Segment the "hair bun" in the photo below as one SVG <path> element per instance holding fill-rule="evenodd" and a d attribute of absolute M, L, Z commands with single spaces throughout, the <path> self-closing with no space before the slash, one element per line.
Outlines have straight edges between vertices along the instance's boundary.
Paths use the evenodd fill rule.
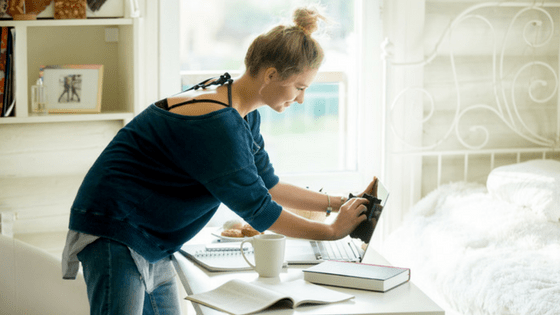
<path fill-rule="evenodd" d="M 311 34 L 318 29 L 318 23 L 320 19 L 324 20 L 326 18 L 320 14 L 317 8 L 313 7 L 301 7 L 303 8 L 298 8 L 294 11 L 293 16 L 293 20 L 296 26 L 300 28 L 307 34 Z"/>

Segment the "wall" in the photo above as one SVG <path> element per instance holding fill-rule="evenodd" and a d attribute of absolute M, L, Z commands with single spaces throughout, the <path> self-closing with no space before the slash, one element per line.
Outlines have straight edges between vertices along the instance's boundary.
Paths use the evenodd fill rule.
<path fill-rule="evenodd" d="M 63 231 L 67 230 L 69 209 L 81 181 L 92 163 L 122 125 L 120 121 L 76 122 L 60 123 L 0 125 L 0 134 L 2 138 L 0 145 L 0 212 L 10 212 L 15 214 L 13 232 L 17 238 L 21 234 Z"/>

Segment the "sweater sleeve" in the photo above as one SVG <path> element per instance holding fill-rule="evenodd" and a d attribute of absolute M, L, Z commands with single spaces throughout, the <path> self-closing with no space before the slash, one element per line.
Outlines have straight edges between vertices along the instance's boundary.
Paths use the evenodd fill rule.
<path fill-rule="evenodd" d="M 277 184 L 278 179 L 264 149 L 264 144 L 261 136 L 255 139 L 254 135 L 258 133 L 258 120 L 249 118 L 247 122 L 239 117 L 232 119 L 232 115 L 216 115 L 216 121 L 212 122 L 206 121 L 194 138 L 198 139 L 196 149 L 176 157 L 182 168 L 188 172 L 191 176 L 205 186 L 210 193 L 259 231 L 263 231 L 269 228 L 278 218 L 282 210 L 281 206 L 274 202 L 267 190 Z"/>

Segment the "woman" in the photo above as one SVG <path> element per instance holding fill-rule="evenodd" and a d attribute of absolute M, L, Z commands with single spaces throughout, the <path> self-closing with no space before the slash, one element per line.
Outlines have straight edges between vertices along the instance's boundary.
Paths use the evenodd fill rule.
<path fill-rule="evenodd" d="M 341 197 L 327 196 L 278 181 L 268 157 L 259 129 L 260 117 L 256 109 L 265 105 L 280 113 L 294 102 L 303 103 L 305 89 L 313 82 L 323 58 L 323 51 L 311 35 L 321 17 L 315 9 L 297 9 L 294 13 L 294 26 L 279 26 L 256 38 L 250 47 L 245 58 L 246 73 L 232 81 L 228 74 L 151 105 L 123 128 L 101 154 L 84 179 L 72 207 L 66 248 L 63 257 L 64 278 L 74 278 L 78 267 L 78 259 L 82 263 L 92 314 L 150 314 L 154 313 L 179 314 L 177 287 L 170 256 L 201 230 L 223 203 L 259 231 L 270 230 L 287 236 L 314 239 L 338 239 L 347 235 L 363 221 L 366 199 L 354 198 L 347 202 Z M 289 208 L 316 211 L 341 211 L 331 224 L 308 220 L 284 210 L 282 206 Z M 375 180 L 363 191 L 371 193 Z"/>

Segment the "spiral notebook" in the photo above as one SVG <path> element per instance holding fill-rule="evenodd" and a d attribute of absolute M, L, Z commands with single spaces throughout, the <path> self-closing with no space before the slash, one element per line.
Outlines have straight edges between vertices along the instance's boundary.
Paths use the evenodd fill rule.
<path fill-rule="evenodd" d="M 239 243 L 212 243 L 208 244 L 186 244 L 181 247 L 180 252 L 188 258 L 210 271 L 231 271 L 252 270 L 241 254 Z M 254 252 L 252 247 L 248 244 L 243 248 L 246 256 L 250 261 L 254 261 Z M 238 246 L 233 246 L 235 244 Z"/>

